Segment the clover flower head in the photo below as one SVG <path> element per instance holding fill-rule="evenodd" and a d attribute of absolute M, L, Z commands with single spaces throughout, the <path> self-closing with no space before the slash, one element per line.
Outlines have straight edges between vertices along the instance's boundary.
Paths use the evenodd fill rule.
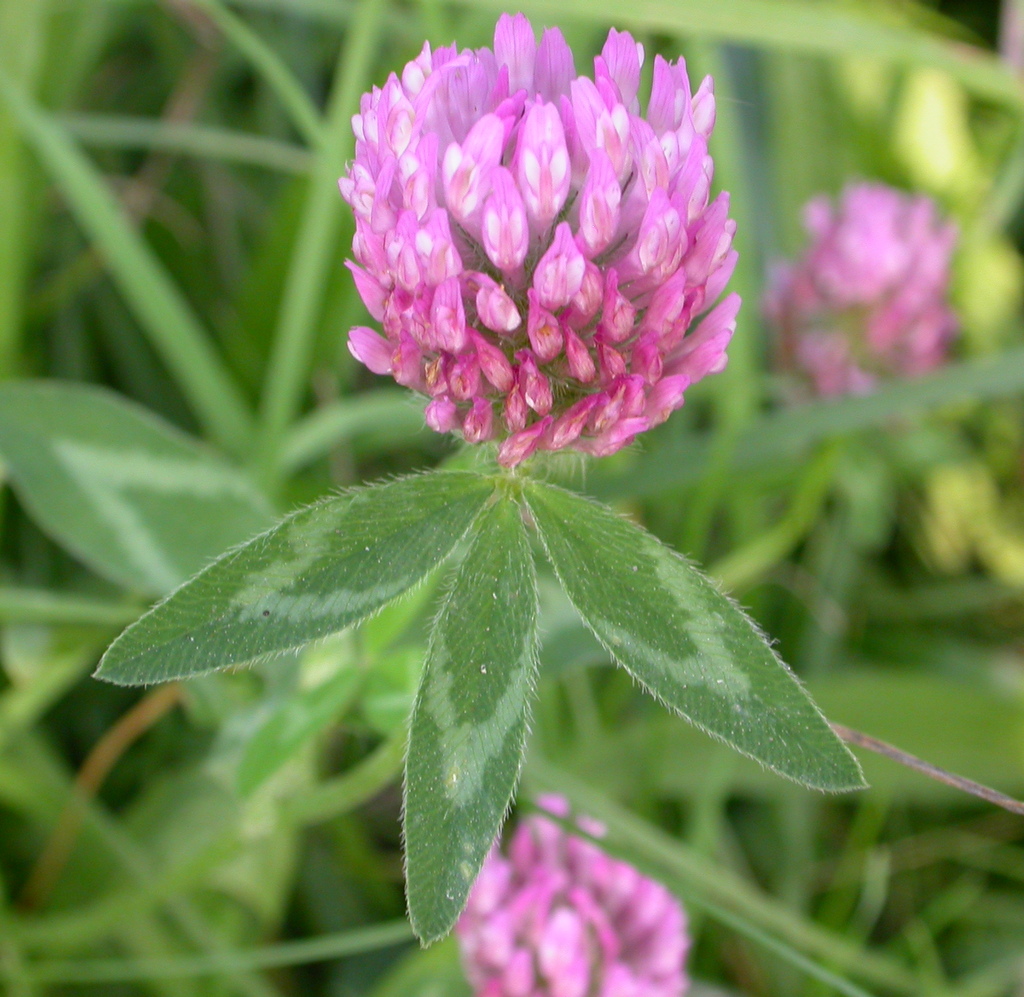
<path fill-rule="evenodd" d="M 521 821 L 504 856 L 496 847 L 487 858 L 456 928 L 464 968 L 477 997 L 681 997 L 689 986 L 684 966 L 690 942 L 683 908 L 667 889 L 624 862 L 613 859 L 592 842 L 568 833 L 547 817 L 537 813 Z M 551 795 L 540 798 L 541 807 L 557 817 L 568 817 L 569 807 L 563 798 Z M 596 838 L 604 834 L 600 823 L 584 817 L 577 820 L 578 826 Z"/>
<path fill-rule="evenodd" d="M 710 77 L 692 94 L 684 65 L 655 57 L 651 96 L 644 116 L 637 98 L 644 49 L 627 33 L 612 30 L 594 65 L 594 77 L 577 76 L 571 51 L 558 29 L 546 30 L 538 44 L 526 16 L 501 16 L 491 49 L 424 48 L 417 58 L 365 96 L 354 119 L 355 157 L 339 188 L 356 215 L 352 270 L 358 292 L 384 334 L 363 326 L 350 330 L 349 349 L 369 369 L 429 396 L 424 418 L 436 432 L 459 432 L 468 442 L 500 441 L 498 461 L 512 467 L 538 449 L 573 448 L 596 455 L 612 454 L 681 406 L 686 386 L 723 367 L 740 299 L 731 294 L 714 307 L 736 263 L 727 193 L 710 199 L 713 164 L 707 148 L 716 113 Z"/>
<path fill-rule="evenodd" d="M 825 197 L 813 198 L 804 209 L 804 223 L 811 241 L 801 260 L 779 270 L 766 297 L 765 310 L 777 333 L 781 365 L 805 379 L 816 394 L 827 395 L 870 392 L 880 380 L 921 374 L 942 364 L 957 328 L 957 318 L 947 303 L 951 257 L 956 239 L 956 227 L 940 220 L 935 203 L 928 196 L 914 196 L 881 184 L 859 183 L 846 186 L 836 207 Z"/>

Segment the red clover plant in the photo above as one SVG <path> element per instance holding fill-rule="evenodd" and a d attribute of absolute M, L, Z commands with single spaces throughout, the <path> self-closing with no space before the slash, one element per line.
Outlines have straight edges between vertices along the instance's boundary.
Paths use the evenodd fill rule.
<path fill-rule="evenodd" d="M 433 429 L 498 447 L 492 471 L 435 471 L 356 490 L 300 510 L 267 532 L 222 556 L 125 631 L 104 656 L 99 676 L 126 684 L 191 676 L 297 648 L 365 619 L 453 560 L 410 722 L 404 812 L 408 902 L 413 927 L 424 942 L 441 937 L 456 923 L 508 810 L 524 756 L 538 644 L 535 550 L 544 552 L 569 600 L 612 658 L 667 707 L 779 773 L 814 788 L 836 791 L 862 786 L 858 764 L 753 623 L 692 565 L 637 526 L 601 505 L 529 476 L 533 452 L 570 448 L 597 456 L 614 453 L 681 406 L 687 386 L 723 367 L 740 299 L 723 293 L 736 260 L 727 194 L 711 197 L 712 161 L 707 149 L 716 114 L 710 78 L 692 94 L 684 63 L 656 58 L 646 114 L 637 99 L 644 50 L 627 33 L 611 32 L 590 77 L 578 75 L 562 33 L 548 29 L 538 44 L 525 16 L 502 16 L 492 50 L 424 49 L 416 59 L 361 101 L 355 160 L 340 187 L 356 215 L 353 274 L 359 293 L 384 334 L 362 326 L 351 331 L 349 348 L 366 366 L 428 397 L 424 418 Z M 670 993 L 680 969 L 645 957 L 641 938 L 607 937 L 608 993 Z M 568 932 L 581 928 L 585 898 L 580 884 L 567 886 L 577 913 L 551 917 Z M 655 901 L 632 896 L 621 912 L 622 931 Z M 463 923 L 464 943 L 481 911 L 478 899 Z M 582 969 L 548 967 L 578 982 Z M 626 988 L 627 971 L 651 983 Z"/>

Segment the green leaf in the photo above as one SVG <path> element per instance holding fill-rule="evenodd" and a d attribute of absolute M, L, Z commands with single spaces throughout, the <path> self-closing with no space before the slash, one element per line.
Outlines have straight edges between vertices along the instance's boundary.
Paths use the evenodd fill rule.
<path fill-rule="evenodd" d="M 864 787 L 857 762 L 837 737 L 787 667 L 780 661 L 753 623 L 690 564 L 643 530 L 596 503 L 553 486 L 531 483 L 524 491 L 559 581 L 582 618 L 610 653 L 654 696 L 701 728 L 784 776 L 811 787 L 834 792 Z"/>
<path fill-rule="evenodd" d="M 537 592 L 532 556 L 518 507 L 506 497 L 490 507 L 474 532 L 472 545 L 454 578 L 433 631 L 424 673 L 413 711 L 406 772 L 405 827 L 408 905 L 414 932 L 427 943 L 448 933 L 463 907 L 469 891 L 507 811 L 522 762 L 528 723 L 528 700 L 535 680 Z"/>
<path fill-rule="evenodd" d="M 193 676 L 295 648 L 338 631 L 372 614 L 417 583 L 449 554 L 475 518 L 494 487 L 487 478 L 467 472 L 433 472 L 363 489 L 316 503 L 289 516 L 276 527 L 223 556 L 129 627 L 108 649 L 96 676 L 120 684 L 142 684 Z"/>
<path fill-rule="evenodd" d="M 348 656 L 340 656 L 338 648 L 328 642 L 311 646 L 304 651 L 302 664 L 304 673 L 323 671 L 325 667 L 332 672 L 316 684 L 302 683 L 302 687 L 282 696 L 272 706 L 270 714 L 249 739 L 238 765 L 236 783 L 239 793 L 244 797 L 249 796 L 271 776 L 287 763 L 315 736 L 345 711 L 359 694 L 365 674 Z"/>
<path fill-rule="evenodd" d="M 374 729 L 387 736 L 393 736 L 406 727 L 409 719 L 422 673 L 426 650 L 420 645 L 401 646 L 374 659 L 360 698 L 360 706 L 363 717 Z"/>
<path fill-rule="evenodd" d="M 105 390 L 68 382 L 29 382 L 0 385 L 0 453 L 21 501 L 40 527 L 100 575 L 137 592 L 157 595 L 168 592 L 223 551 L 265 529 L 271 521 L 271 510 L 253 484 L 241 473 L 154 415 Z"/>

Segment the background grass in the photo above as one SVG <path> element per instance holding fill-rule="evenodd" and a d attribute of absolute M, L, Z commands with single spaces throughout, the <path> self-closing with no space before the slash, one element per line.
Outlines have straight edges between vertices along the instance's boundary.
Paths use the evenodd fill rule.
<path fill-rule="evenodd" d="M 611 24 L 634 31 L 651 54 L 686 55 L 692 76 L 713 72 L 720 109 L 713 144 L 717 183 L 732 192 L 741 256 L 734 284 L 746 300 L 727 370 L 690 391 L 685 409 L 630 451 L 572 472 L 574 482 L 634 513 L 663 538 L 703 562 L 758 618 L 830 717 L 1009 793 L 1024 794 L 1024 339 L 1020 212 L 1024 181 L 1023 57 L 992 4 L 840 3 L 824 0 L 539 1 L 525 5 L 535 24 L 562 26 L 584 67 Z M 418 405 L 354 364 L 343 344 L 348 327 L 365 319 L 343 263 L 353 228 L 334 185 L 353 149 L 349 120 L 362 93 L 431 42 L 486 45 L 502 5 L 495 0 L 401 3 L 366 0 L 0 0 L 0 379 L 47 378 L 105 386 L 207 444 L 201 455 L 280 513 L 336 487 L 439 462 L 452 444 L 424 430 Z M 251 671 L 145 691 L 116 690 L 88 678 L 102 648 L 155 592 L 115 584 L 117 566 L 74 554 L 75 510 L 56 528 L 20 493 L 5 490 L 0 518 L 0 983 L 11 995 L 363 995 L 411 997 L 465 992 L 452 943 L 416 950 L 403 919 L 397 785 L 409 699 L 418 674 L 431 586 L 354 633 Z M 609 846 L 678 890 L 692 915 L 694 992 L 760 995 L 905 994 L 1008 997 L 1024 992 L 1024 823 L 880 759 L 864 758 L 872 789 L 852 797 L 826 799 L 785 784 L 664 714 L 607 664 L 551 584 L 544 584 L 544 673 L 522 799 L 554 788 L 609 825 Z M 857 176 L 932 193 L 961 227 L 954 296 L 964 331 L 945 370 L 859 398 L 785 408 L 757 304 L 771 262 L 800 248 L 799 206 Z"/>

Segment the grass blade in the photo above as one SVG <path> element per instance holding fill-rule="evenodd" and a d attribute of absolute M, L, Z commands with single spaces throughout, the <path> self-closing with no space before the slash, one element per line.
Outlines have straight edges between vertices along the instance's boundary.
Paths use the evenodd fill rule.
<path fill-rule="evenodd" d="M 529 706 L 537 671 L 536 641 L 537 591 L 533 556 L 518 505 L 506 495 L 483 513 L 474 529 L 472 544 L 452 582 L 431 634 L 428 655 L 411 719 L 403 812 L 408 906 L 414 931 L 425 944 L 447 935 L 464 907 L 471 888 L 507 812 L 521 768 L 528 727 Z"/>
<path fill-rule="evenodd" d="M 337 61 L 326 125 L 326 134 L 311 171 L 308 194 L 291 259 L 261 403 L 260 452 L 264 470 L 271 477 L 278 475 L 282 440 L 301 403 L 306 386 L 322 299 L 335 259 L 335 246 L 340 223 L 342 203 L 337 190 L 337 181 L 355 144 L 349 119 L 356 110 L 375 52 L 388 5 L 384 0 L 362 0 Z"/>
<path fill-rule="evenodd" d="M 118 959 L 97 959 L 35 964 L 23 969 L 23 977 L 34 983 L 62 984 L 87 984 L 144 982 L 155 979 L 213 976 L 324 962 L 393 946 L 412 939 L 411 929 L 405 919 L 334 934 L 265 946 L 259 949 L 214 951 L 204 955 L 132 960 Z M 0 977 L 9 974 L 0 963 Z"/>
<path fill-rule="evenodd" d="M 406 389 L 380 388 L 370 390 L 339 401 L 316 411 L 295 426 L 286 441 L 281 458 L 282 472 L 291 474 L 327 453 L 333 446 L 354 435 L 371 431 L 377 441 L 383 436 L 396 441 L 408 442 L 415 434 L 423 432 L 425 424 L 421 405 Z"/>
<path fill-rule="evenodd" d="M 135 230 L 98 172 L 54 117 L 39 108 L 0 70 L 0 96 L 21 125 L 23 134 L 61 190 L 77 220 L 102 253 L 114 279 L 152 343 L 176 379 L 199 418 L 218 443 L 234 454 L 244 453 L 250 442 L 251 417 L 240 391 L 195 314 L 141 235 Z"/>
<path fill-rule="evenodd" d="M 284 173 L 300 175 L 308 172 L 311 156 L 305 149 L 291 144 L 229 129 L 195 123 L 101 114 L 70 114 L 61 116 L 59 120 L 70 133 L 86 144 L 102 147 L 155 150 L 264 168 Z"/>
<path fill-rule="evenodd" d="M 61 592 L 30 588 L 0 586 L 0 621 L 7 623 L 23 623 L 77 625 L 104 627 L 124 627 L 139 616 L 142 609 L 129 603 L 121 603 Z"/>
<path fill-rule="evenodd" d="M 245 57 L 278 97 L 299 134 L 313 147 L 319 146 L 324 139 L 324 124 L 318 111 L 303 88 L 279 56 L 242 20 L 217 0 L 193 0 L 215 23 L 232 45 Z"/>

